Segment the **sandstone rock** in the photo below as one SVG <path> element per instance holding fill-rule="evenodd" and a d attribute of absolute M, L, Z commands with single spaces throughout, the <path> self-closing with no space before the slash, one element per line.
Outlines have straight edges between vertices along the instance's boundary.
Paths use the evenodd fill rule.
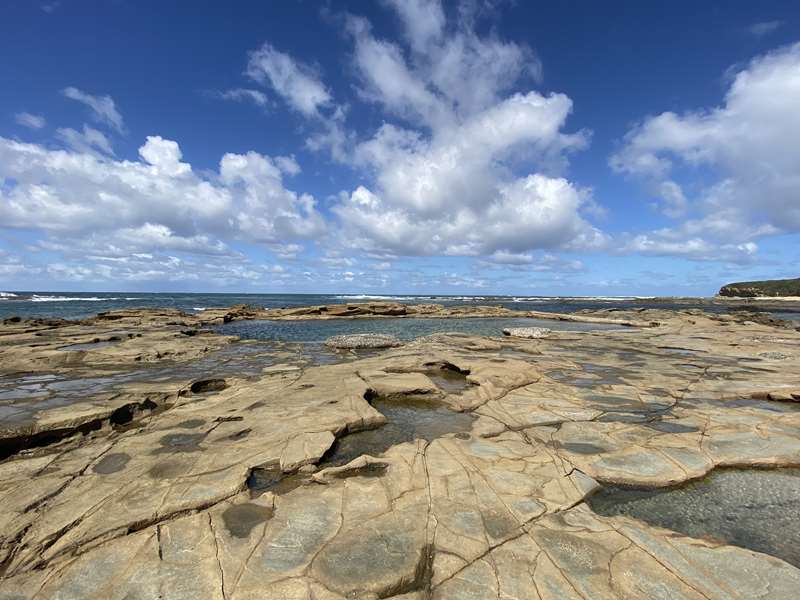
<path fill-rule="evenodd" d="M 783 360 L 787 359 L 791 357 L 790 355 L 779 352 L 773 352 L 770 351 L 766 352 L 759 353 L 758 357 L 774 360 Z"/>
<path fill-rule="evenodd" d="M 225 348 L 236 341 L 211 334 L 185 335 L 203 321 L 169 311 L 126 312 L 78 324 L 11 323 L 0 326 L 0 395 L 33 392 L 0 406 L 0 416 L 25 413 L 30 434 L 0 466 L 0 564 L 0 598 L 252 598 L 342 600 L 349 598 L 592 598 L 791 599 L 800 585 L 800 569 L 777 558 L 708 539 L 694 539 L 621 516 L 598 517 L 584 501 L 605 483 L 658 487 L 680 484 L 724 465 L 771 467 L 800 464 L 800 410 L 785 399 L 797 397 L 800 334 L 764 323 L 717 319 L 708 315 L 649 309 L 586 314 L 581 317 L 661 323 L 658 327 L 596 333 L 558 332 L 543 345 L 510 336 L 503 340 L 439 334 L 367 357 L 312 367 L 295 351 L 282 347 L 272 367 L 261 364 L 246 377 L 193 372 L 160 380 L 128 382 L 125 392 L 90 391 L 78 398 L 62 392 L 60 406 L 36 399 L 39 388 L 101 375 L 106 367 L 124 373 L 138 354 L 160 362 L 146 344 L 169 346 L 179 359 L 169 364 L 175 369 L 203 354 L 202 345 Z M 336 440 L 385 424 L 388 418 L 368 403 L 377 396 L 390 400 L 420 396 L 475 415 L 471 430 L 406 441 L 335 467 Z M 84 358 L 47 367 L 58 345 L 108 340 L 116 328 L 134 334 L 111 346 L 79 352 Z M 132 413 L 125 423 L 112 423 L 111 415 L 123 405 L 151 397 L 163 398 L 154 409 Z M 456 372 L 465 385 L 436 386 L 437 371 Z M 754 357 L 767 352 L 787 354 L 779 364 Z M 7 365 L 34 365 L 27 375 L 11 372 Z M 440 413 L 419 413 L 415 419 L 440 418 Z M 255 485 L 256 473 L 266 474 L 262 488 Z"/>
<path fill-rule="evenodd" d="M 330 431 L 314 433 L 304 433 L 293 437 L 289 440 L 280 457 L 280 467 L 283 472 L 292 472 L 305 465 L 317 462 L 332 445 L 336 439 Z"/>
<path fill-rule="evenodd" d="M 339 335 L 328 338 L 325 342 L 325 346 L 342 349 L 367 349 L 396 347 L 402 345 L 402 342 L 393 336 L 377 334 L 350 334 L 346 335 Z"/>
<path fill-rule="evenodd" d="M 517 328 L 506 328 L 502 330 L 502 333 L 507 336 L 530 339 L 535 339 L 547 337 L 551 333 L 551 329 L 539 327 L 519 327 Z"/>

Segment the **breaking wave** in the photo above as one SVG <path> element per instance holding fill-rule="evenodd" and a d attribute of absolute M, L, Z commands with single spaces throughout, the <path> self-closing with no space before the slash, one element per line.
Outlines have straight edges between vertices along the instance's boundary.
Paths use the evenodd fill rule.
<path fill-rule="evenodd" d="M 116 301 L 128 301 L 141 299 L 137 297 L 83 297 L 61 296 L 44 296 L 35 294 L 30 297 L 30 302 L 93 302 Z"/>

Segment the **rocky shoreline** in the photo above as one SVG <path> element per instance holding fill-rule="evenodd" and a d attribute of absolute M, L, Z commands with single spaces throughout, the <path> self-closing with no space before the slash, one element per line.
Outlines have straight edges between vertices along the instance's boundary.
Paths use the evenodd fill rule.
<path fill-rule="evenodd" d="M 774 553 L 741 540 L 689 537 L 624 514 L 596 513 L 587 502 L 595 492 L 613 486 L 667 489 L 727 469 L 800 467 L 800 331 L 764 313 L 736 311 L 729 314 L 644 309 L 557 315 L 490 307 L 450 307 L 376 302 L 269 310 L 245 306 L 211 309 L 192 315 L 172 310 L 120 310 L 79 321 L 6 319 L 0 326 L 0 491 L 5 509 L 0 516 L 0 598 L 257 598 L 329 600 L 391 598 L 398 600 L 510 598 L 794 598 L 800 586 L 800 544 Z M 317 363 L 297 344 L 243 342 L 210 328 L 243 319 L 477 318 L 505 316 L 547 318 L 554 323 L 547 335 L 479 337 L 441 333 L 380 350 L 351 343 Z M 619 325 L 616 330 L 578 332 L 557 330 L 557 320 Z"/>

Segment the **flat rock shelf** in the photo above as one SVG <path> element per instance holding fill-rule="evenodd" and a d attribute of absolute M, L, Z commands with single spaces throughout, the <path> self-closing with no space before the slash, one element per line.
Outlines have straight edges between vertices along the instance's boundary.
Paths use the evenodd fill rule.
<path fill-rule="evenodd" d="M 800 476 L 800 334 L 791 324 L 745 311 L 725 313 L 640 308 L 545 316 L 502 308 L 369 303 L 277 309 L 236 306 L 188 314 L 174 309 L 112 311 L 81 320 L 6 320 L 0 327 L 0 599 L 112 599 L 116 598 L 327 600 L 614 599 L 646 598 L 795 600 L 800 585 L 797 520 Z M 395 336 L 403 345 L 383 348 L 327 348 L 327 337 L 354 334 Z M 546 337 L 502 336 L 506 327 L 548 327 Z"/>

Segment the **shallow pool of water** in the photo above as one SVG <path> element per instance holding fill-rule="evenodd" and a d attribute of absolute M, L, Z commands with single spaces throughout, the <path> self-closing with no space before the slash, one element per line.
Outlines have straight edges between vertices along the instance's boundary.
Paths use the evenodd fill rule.
<path fill-rule="evenodd" d="M 377 318 L 373 319 L 344 319 L 284 321 L 266 320 L 237 321 L 217 327 L 218 332 L 228 335 L 236 335 L 246 339 L 274 340 L 300 342 L 319 342 L 336 335 L 368 333 L 375 334 L 388 334 L 404 340 L 409 340 L 438 333 L 453 332 L 486 336 L 501 336 L 503 328 L 516 327 L 545 327 L 556 330 L 566 331 L 619 330 L 621 327 L 604 324 L 579 323 L 523 318 Z"/>
<path fill-rule="evenodd" d="M 329 455 L 320 463 L 320 467 L 338 466 L 346 464 L 363 454 L 378 456 L 395 445 L 419 439 L 430 441 L 446 434 L 470 431 L 474 418 L 471 414 L 455 412 L 437 401 L 425 399 L 398 398 L 396 399 L 377 399 L 372 401 L 372 405 L 388 419 L 387 424 L 379 428 L 350 434 L 338 439 Z"/>
<path fill-rule="evenodd" d="M 228 377 L 250 377 L 259 375 L 263 369 L 276 362 L 275 354 L 278 350 L 273 345 L 254 343 L 230 344 L 193 361 L 163 365 L 144 366 L 121 372 L 112 372 L 83 376 L 78 372 L 71 374 L 20 375 L 16 374 L 0 375 L 0 425 L 17 424 L 31 420 L 38 411 L 88 400 L 95 396 L 116 391 L 127 384 L 163 382 L 197 379 L 224 379 Z"/>
<path fill-rule="evenodd" d="M 780 468 L 776 469 L 718 469 L 703 479 L 674 488 L 662 489 L 638 489 L 607 486 L 588 500 L 592 509 L 599 514 L 608 516 L 625 515 L 696 538 L 706 538 L 773 555 L 800 568 L 800 468 Z"/>
<path fill-rule="evenodd" d="M 388 422 L 380 428 L 348 434 L 338 439 L 318 465 L 320 469 L 344 465 L 364 454 L 377 457 L 395 445 L 419 439 L 430 441 L 447 434 L 464 434 L 470 430 L 474 419 L 472 415 L 451 410 L 437 400 L 422 398 L 401 397 L 389 399 L 377 398 L 370 403 L 387 418 Z M 253 497 L 267 491 L 282 495 L 312 480 L 310 475 L 305 473 L 283 474 L 277 466 L 253 469 L 247 483 Z M 383 468 L 379 466 L 360 470 L 357 476 L 381 476 Z"/>

